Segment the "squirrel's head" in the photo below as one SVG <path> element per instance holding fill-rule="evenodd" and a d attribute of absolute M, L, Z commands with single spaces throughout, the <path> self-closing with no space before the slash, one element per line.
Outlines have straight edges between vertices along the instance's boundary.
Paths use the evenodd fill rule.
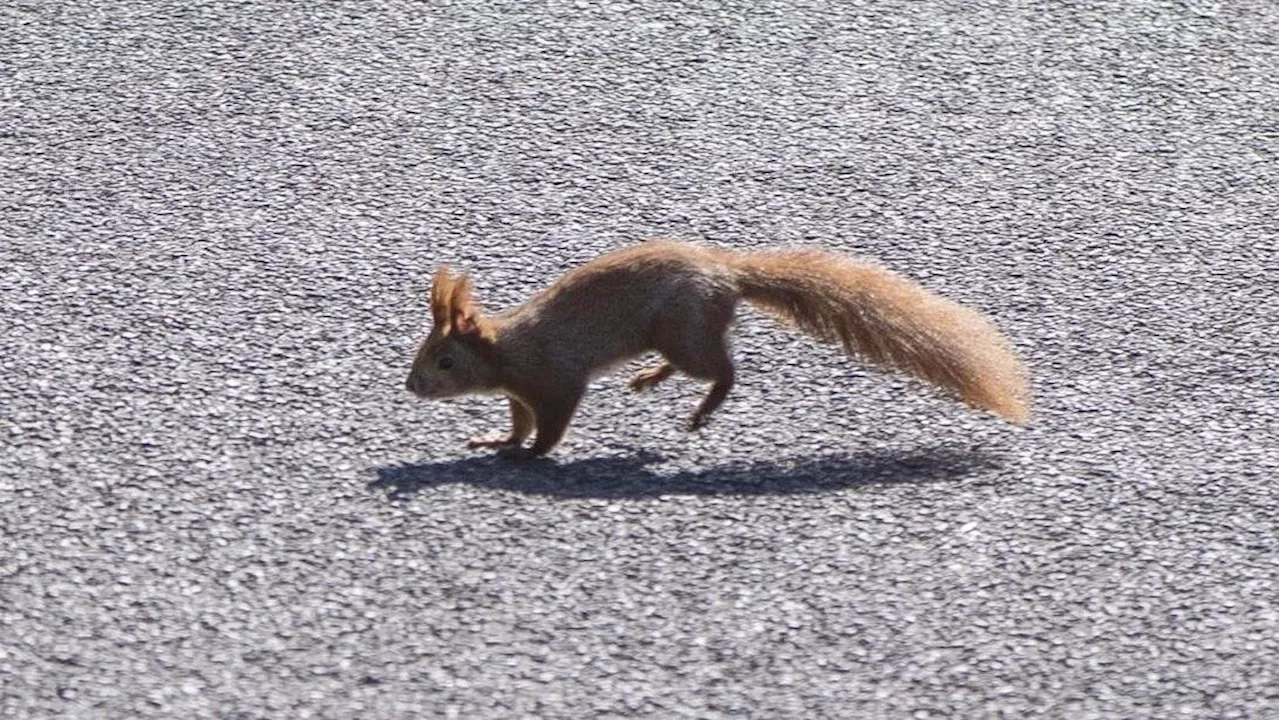
<path fill-rule="evenodd" d="M 494 329 L 472 297 L 472 282 L 466 275 L 452 276 L 445 266 L 436 270 L 431 290 L 430 302 L 434 326 L 419 347 L 405 387 L 421 398 L 444 398 L 487 390 L 496 384 L 497 360 L 494 344 Z"/>

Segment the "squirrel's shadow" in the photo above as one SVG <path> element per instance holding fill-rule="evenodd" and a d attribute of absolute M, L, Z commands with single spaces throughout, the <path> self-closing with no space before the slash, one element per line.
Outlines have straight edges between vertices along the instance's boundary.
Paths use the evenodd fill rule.
<path fill-rule="evenodd" d="M 656 473 L 647 466 L 665 460 L 661 455 L 641 450 L 629 456 L 597 458 L 558 463 L 548 460 L 518 462 L 487 455 L 447 462 L 385 466 L 376 469 L 377 477 L 368 487 L 387 490 L 390 499 L 402 499 L 427 488 L 456 483 L 561 498 L 641 499 L 669 495 L 782 495 L 826 492 L 862 486 L 952 481 L 999 465 L 991 455 L 979 449 L 932 447 L 907 451 L 876 450 L 845 456 L 822 456 L 796 462 L 771 462 L 731 463 L 702 470 Z"/>

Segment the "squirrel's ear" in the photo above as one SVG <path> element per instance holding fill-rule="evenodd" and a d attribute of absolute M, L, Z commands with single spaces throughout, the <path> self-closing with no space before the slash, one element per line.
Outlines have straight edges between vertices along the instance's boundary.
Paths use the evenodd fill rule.
<path fill-rule="evenodd" d="M 481 333 L 482 327 L 482 312 L 472 297 L 472 280 L 467 276 L 463 275 L 455 279 L 449 300 L 450 326 L 453 332 L 464 335 Z"/>
<path fill-rule="evenodd" d="M 479 329 L 478 319 L 475 313 L 464 309 L 456 311 L 452 322 L 453 332 L 459 335 L 469 335 L 478 333 Z"/>
<path fill-rule="evenodd" d="M 451 315 L 451 298 L 456 283 L 447 266 L 442 265 L 437 268 L 432 283 L 430 297 L 430 302 L 434 326 L 443 327 L 449 323 Z"/>

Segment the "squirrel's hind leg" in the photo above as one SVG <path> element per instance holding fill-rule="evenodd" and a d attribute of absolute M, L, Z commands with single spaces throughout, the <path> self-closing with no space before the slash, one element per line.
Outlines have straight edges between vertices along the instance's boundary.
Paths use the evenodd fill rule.
<path fill-rule="evenodd" d="M 637 393 L 648 391 L 674 373 L 676 368 L 669 362 L 665 362 L 660 365 L 645 369 L 633 376 L 629 383 L 630 391 Z"/>
<path fill-rule="evenodd" d="M 734 382 L 734 371 L 731 363 L 726 361 L 723 365 L 719 365 L 711 376 L 714 382 L 708 394 L 690 420 L 688 426 L 688 430 L 695 430 L 705 425 L 710 414 L 722 404 Z M 646 391 L 676 372 L 676 367 L 670 362 L 640 371 L 630 382 L 631 391 L 638 393 Z M 706 378 L 706 376 L 688 372 L 692 376 Z"/>
<path fill-rule="evenodd" d="M 711 414 L 722 404 L 734 382 L 734 373 L 732 365 L 728 365 L 726 372 L 715 380 L 710 390 L 689 421 L 687 429 L 691 431 L 699 429 L 706 424 Z"/>
<path fill-rule="evenodd" d="M 706 424 L 711 414 L 722 404 L 735 382 L 735 372 L 725 333 L 721 332 L 693 346 L 685 345 L 662 352 L 670 362 L 663 367 L 677 369 L 690 377 L 713 381 L 710 390 L 689 420 L 687 429 L 691 431 L 700 428 Z"/>

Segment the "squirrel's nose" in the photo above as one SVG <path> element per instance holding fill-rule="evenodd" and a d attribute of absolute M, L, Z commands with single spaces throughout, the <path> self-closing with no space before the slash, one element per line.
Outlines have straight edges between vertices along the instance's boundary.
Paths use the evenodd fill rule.
<path fill-rule="evenodd" d="M 412 374 L 408 376 L 406 381 L 405 386 L 407 390 L 416 394 L 417 392 L 415 378 Z"/>

